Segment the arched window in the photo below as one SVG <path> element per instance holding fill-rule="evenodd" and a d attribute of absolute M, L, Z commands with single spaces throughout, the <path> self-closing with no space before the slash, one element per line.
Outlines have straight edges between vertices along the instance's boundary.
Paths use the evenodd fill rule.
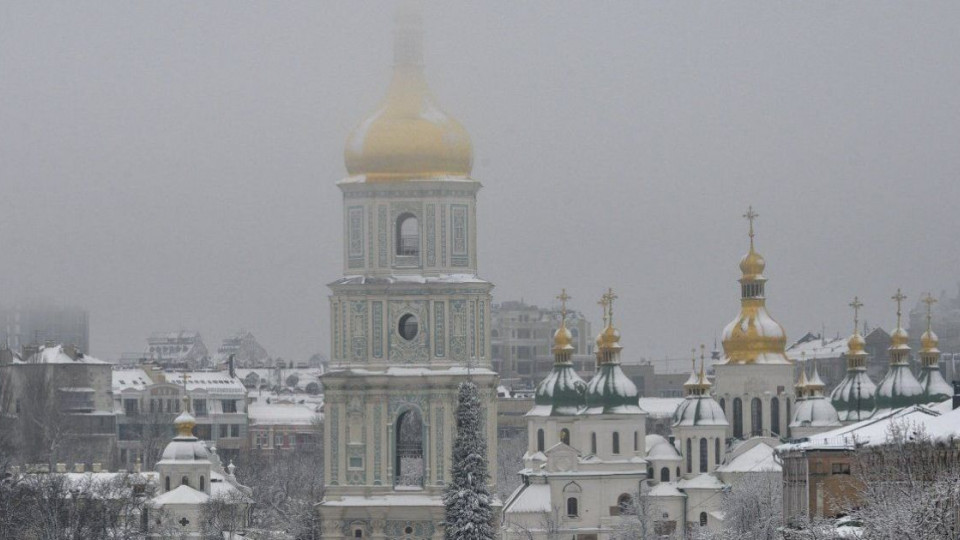
<path fill-rule="evenodd" d="M 181 485 L 185 485 L 188 486 L 190 485 L 189 480 L 189 478 L 185 475 L 183 475 L 181 481 Z"/>
<path fill-rule="evenodd" d="M 420 241 L 418 220 L 413 214 L 407 213 L 403 213 L 397 218 L 396 235 L 396 254 L 399 256 L 408 256 L 415 257 L 419 256 Z"/>
<path fill-rule="evenodd" d="M 591 453 L 596 455 L 597 451 L 597 437 L 595 432 L 591 432 Z"/>
<path fill-rule="evenodd" d="M 620 439 L 619 432 L 614 432 L 612 435 L 612 454 L 620 454 Z"/>
<path fill-rule="evenodd" d="M 545 442 L 545 437 L 543 429 L 538 429 L 537 434 L 537 451 L 544 452 Z"/>
<path fill-rule="evenodd" d="M 170 477 L 168 476 L 165 477 L 164 486 L 164 491 L 170 491 Z"/>
<path fill-rule="evenodd" d="M 762 419 L 762 403 L 760 398 L 753 398 L 751 401 L 751 436 L 761 436 L 763 432 Z"/>
<path fill-rule="evenodd" d="M 647 473 L 646 475 L 648 479 L 652 479 L 653 477 L 653 472 L 654 472 L 652 467 L 648 467 L 647 469 Z"/>
<path fill-rule="evenodd" d="M 566 504 L 567 516 L 574 517 L 579 516 L 579 495 L 581 492 L 580 486 L 574 482 L 572 482 L 563 487 L 563 492 L 566 499 Z"/>
<path fill-rule="evenodd" d="M 676 478 L 679 478 L 681 474 L 681 470 L 679 466 L 677 467 L 676 468 Z"/>
<path fill-rule="evenodd" d="M 726 407 L 725 398 L 720 398 L 719 403 L 721 409 L 725 414 L 726 412 Z"/>
<path fill-rule="evenodd" d="M 419 409 L 413 408 L 402 412 L 396 420 L 395 429 L 395 464 L 394 469 L 395 473 L 394 484 L 400 486 L 423 486 L 425 463 L 423 457 L 424 442 L 423 440 L 424 434 L 422 417 Z"/>
<path fill-rule="evenodd" d="M 203 475 L 201 475 L 199 479 L 199 488 L 200 492 L 205 490 L 205 479 Z"/>
<path fill-rule="evenodd" d="M 792 417 L 791 412 L 791 402 L 789 397 L 785 400 L 786 407 L 787 431 L 787 435 L 790 436 L 789 429 L 789 425 Z"/>
<path fill-rule="evenodd" d="M 735 438 L 742 439 L 743 437 L 743 418 L 742 403 L 741 399 L 738 397 L 733 399 L 733 434 Z"/>
<path fill-rule="evenodd" d="M 663 467 L 660 471 L 660 481 L 663 482 L 669 482 L 670 473 L 668 467 Z"/>
<path fill-rule="evenodd" d="M 565 428 L 564 428 L 560 430 L 560 441 L 564 444 L 569 445 L 570 443 L 570 434 L 569 429 Z"/>
<path fill-rule="evenodd" d="M 634 452 L 639 451 L 639 443 L 638 432 L 634 430 L 633 435 L 633 442 Z"/>
<path fill-rule="evenodd" d="M 567 516 L 574 517 L 578 516 L 578 499 L 575 497 L 567 497 Z"/>
<path fill-rule="evenodd" d="M 771 434 L 774 436 L 779 436 L 780 434 L 779 400 L 777 397 L 772 397 L 770 404 L 771 430 Z"/>
<path fill-rule="evenodd" d="M 617 506 L 621 515 L 627 515 L 632 514 L 633 506 L 633 502 L 632 497 L 628 494 L 624 493 L 619 496 L 617 502 Z"/>
<path fill-rule="evenodd" d="M 699 523 L 701 527 L 706 527 L 708 518 L 706 513 L 705 512 L 701 512 L 699 516 Z"/>
<path fill-rule="evenodd" d="M 714 443 L 715 449 L 715 464 L 719 465 L 720 461 L 720 439 L 716 438 Z"/>
<path fill-rule="evenodd" d="M 688 473 L 692 473 L 693 468 L 692 467 L 692 439 L 688 438 L 686 440 L 686 468 Z"/>
<path fill-rule="evenodd" d="M 417 336 L 419 328 L 418 327 L 418 320 L 415 314 L 408 313 L 401 316 L 398 322 L 398 334 L 404 339 L 408 341 L 412 340 Z"/>
<path fill-rule="evenodd" d="M 706 438 L 701 438 L 699 442 L 699 472 L 703 473 L 707 472 L 708 468 L 708 442 Z"/>

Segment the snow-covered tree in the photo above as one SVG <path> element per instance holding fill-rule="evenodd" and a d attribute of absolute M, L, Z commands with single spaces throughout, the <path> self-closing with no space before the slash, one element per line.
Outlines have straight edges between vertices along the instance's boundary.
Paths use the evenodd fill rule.
<path fill-rule="evenodd" d="M 493 498 L 488 487 L 487 445 L 484 435 L 482 408 L 478 387 L 471 381 L 461 382 L 458 388 L 458 403 L 456 411 L 457 432 L 453 447 L 451 477 L 443 497 L 446 508 L 445 521 L 445 538 L 452 540 L 492 540 L 498 536 L 493 520 L 492 502 Z"/>
<path fill-rule="evenodd" d="M 719 537 L 724 538 L 747 540 L 773 540 L 779 538 L 779 530 L 782 524 L 782 479 L 778 474 L 762 473 L 747 473 L 731 486 L 730 491 L 724 495 L 721 506 L 724 517 L 724 528 Z"/>
<path fill-rule="evenodd" d="M 648 495 L 649 487 L 644 485 L 639 492 L 635 492 L 628 502 L 622 504 L 620 511 L 622 518 L 615 527 L 615 531 L 611 535 L 612 540 L 626 540 L 650 538 L 661 538 L 670 537 L 669 533 L 660 529 L 657 524 L 662 511 L 655 498 Z"/>

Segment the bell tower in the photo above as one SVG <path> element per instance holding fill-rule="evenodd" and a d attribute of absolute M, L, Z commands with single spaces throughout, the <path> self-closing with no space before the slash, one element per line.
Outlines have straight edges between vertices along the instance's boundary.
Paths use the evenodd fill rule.
<path fill-rule="evenodd" d="M 348 176 L 337 183 L 343 195 L 343 276 L 330 284 L 331 369 L 324 377 L 325 498 L 318 505 L 324 538 L 442 538 L 442 490 L 449 477 L 451 449 L 456 430 L 454 419 L 458 383 L 470 378 L 481 388 L 491 478 L 496 477 L 496 374 L 490 368 L 490 307 L 492 284 L 478 277 L 476 203 L 481 184 L 471 177 L 472 147 L 467 131 L 440 107 L 426 84 L 422 56 L 422 16 L 414 3 L 404 3 L 396 17 L 393 75 L 384 101 L 348 138 L 344 155 Z"/>

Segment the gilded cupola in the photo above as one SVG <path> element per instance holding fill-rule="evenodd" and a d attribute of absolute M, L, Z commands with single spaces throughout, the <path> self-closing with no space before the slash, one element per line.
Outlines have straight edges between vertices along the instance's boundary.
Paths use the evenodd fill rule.
<path fill-rule="evenodd" d="M 945 400 L 953 396 L 953 390 L 950 384 L 946 382 L 940 370 L 939 363 L 941 354 L 939 348 L 939 339 L 932 329 L 932 309 L 937 300 L 928 293 L 921 301 L 926 304 L 926 329 L 921 338 L 921 348 L 920 352 L 921 366 L 919 381 L 923 390 L 923 394 L 928 402 Z"/>
<path fill-rule="evenodd" d="M 908 334 L 902 327 L 902 303 L 907 297 L 898 289 L 897 293 L 891 298 L 897 303 L 897 327 L 891 334 L 891 344 L 888 350 L 889 358 L 888 370 L 878 385 L 876 396 L 876 406 L 878 411 L 886 411 L 911 405 L 924 403 L 923 389 L 911 370 L 908 362 L 910 351 Z"/>
<path fill-rule="evenodd" d="M 415 2 L 404 2 L 396 15 L 393 75 L 385 97 L 380 106 L 357 126 L 349 136 L 344 153 L 346 168 L 350 176 L 364 176 L 366 181 L 388 181 L 470 176 L 473 159 L 470 136 L 459 122 L 441 109 L 426 82 L 423 63 L 423 24 L 421 11 Z"/>
<path fill-rule="evenodd" d="M 642 412 L 638 405 L 639 394 L 635 385 L 623 372 L 620 363 L 620 356 L 622 348 L 620 344 L 620 334 L 614 324 L 613 306 L 616 296 L 610 288 L 600 301 L 604 309 L 604 326 L 597 338 L 597 372 L 587 385 L 586 402 L 586 414 L 638 414 Z"/>
<path fill-rule="evenodd" d="M 859 310 L 864 306 L 857 296 L 849 306 L 854 309 L 853 328 L 853 333 L 847 341 L 848 349 L 846 355 L 847 371 L 843 379 L 833 390 L 830 395 L 830 400 L 842 422 L 854 422 L 869 418 L 875 406 L 876 385 L 866 372 L 866 363 L 868 355 L 865 349 L 866 342 L 859 331 Z"/>
<path fill-rule="evenodd" d="M 763 274 L 765 267 L 765 259 L 755 250 L 754 220 L 759 216 L 750 207 L 744 216 L 749 222 L 750 249 L 746 256 L 741 260 L 740 267 L 742 275 L 739 281 L 741 288 L 741 307 L 739 315 L 725 327 L 722 340 L 724 355 L 724 363 L 745 364 L 789 364 L 790 362 L 785 353 L 786 337 L 783 327 L 770 316 L 765 305 L 765 285 L 766 279 Z"/>
<path fill-rule="evenodd" d="M 572 335 L 565 323 L 567 314 L 566 303 L 570 298 L 564 289 L 557 298 L 561 301 L 560 324 L 554 335 L 552 351 L 554 355 L 554 367 L 544 380 L 538 384 L 535 394 L 535 406 L 532 416 L 572 416 L 577 414 L 582 410 L 587 385 L 574 369 L 571 359 L 574 349 Z"/>

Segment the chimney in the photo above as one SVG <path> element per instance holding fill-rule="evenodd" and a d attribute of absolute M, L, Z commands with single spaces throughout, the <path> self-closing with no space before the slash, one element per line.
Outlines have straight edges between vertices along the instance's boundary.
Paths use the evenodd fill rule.
<path fill-rule="evenodd" d="M 228 358 L 228 366 L 229 376 L 232 378 L 236 378 L 235 363 L 235 354 L 230 354 Z"/>
<path fill-rule="evenodd" d="M 957 409 L 960 405 L 960 381 L 953 381 L 953 387 L 954 389 L 952 403 L 952 409 Z"/>
<path fill-rule="evenodd" d="M 56 469 L 55 469 L 57 473 L 65 473 L 67 472 L 67 468 L 65 463 L 57 463 L 56 465 Z"/>
<path fill-rule="evenodd" d="M 75 463 L 74 470 L 75 473 L 84 473 L 85 471 L 85 464 L 83 463 Z"/>
<path fill-rule="evenodd" d="M 92 466 L 92 472 L 96 473 L 100 473 L 102 471 L 102 467 L 101 463 L 93 463 Z"/>

